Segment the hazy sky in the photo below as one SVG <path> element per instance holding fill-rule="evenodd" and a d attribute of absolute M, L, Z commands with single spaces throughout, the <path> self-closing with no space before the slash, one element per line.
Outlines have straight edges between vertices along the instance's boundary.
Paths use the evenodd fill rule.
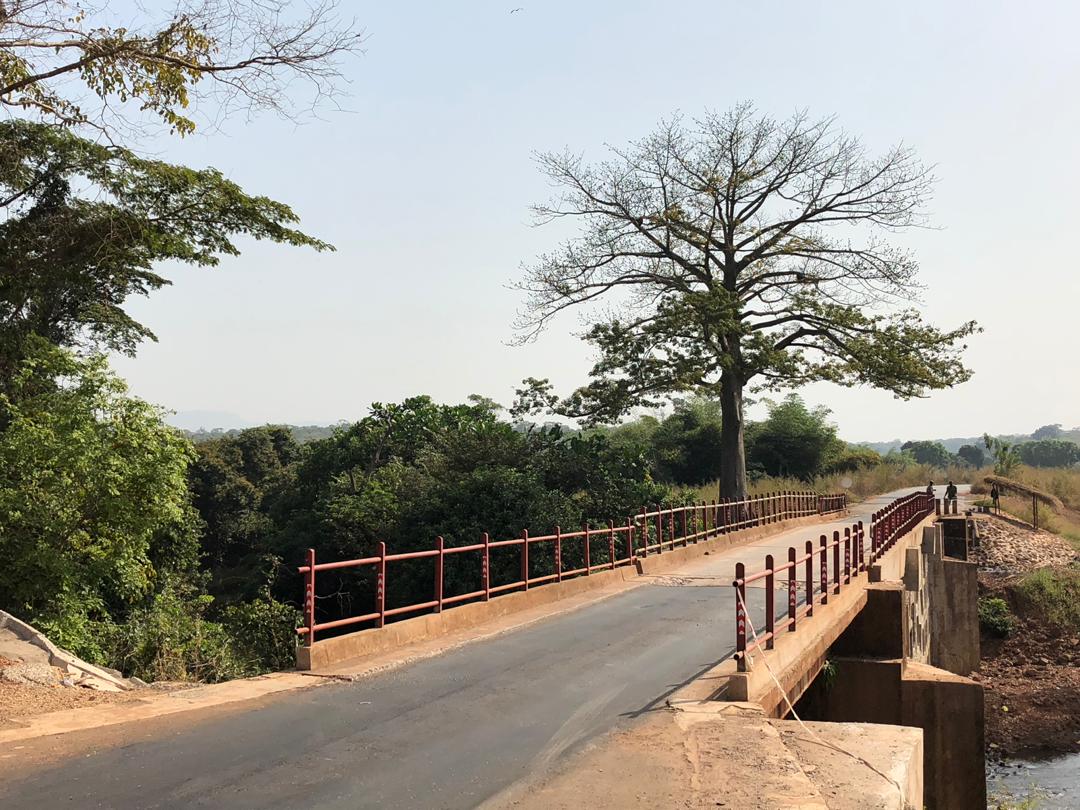
<path fill-rule="evenodd" d="M 522 262 L 556 243 L 558 232 L 532 226 L 527 207 L 550 194 L 531 159 L 533 150 L 569 148 L 599 159 L 605 142 L 619 144 L 647 133 L 663 115 L 725 109 L 743 99 L 781 118 L 802 106 L 816 116 L 831 114 L 877 152 L 900 139 L 914 146 L 940 179 L 931 211 L 939 230 L 901 234 L 896 241 L 915 249 L 922 265 L 925 315 L 942 327 L 975 317 L 985 329 L 967 353 L 976 377 L 957 389 L 905 404 L 885 392 L 820 385 L 803 390 L 810 404 L 826 404 L 849 441 L 1031 430 L 1044 423 L 1080 424 L 1080 377 L 1075 366 L 1080 299 L 1076 252 L 1080 166 L 1080 6 L 1074 3 L 590 2 L 361 3 L 344 0 L 370 33 L 365 55 L 349 64 L 348 112 L 328 112 L 299 126 L 268 116 L 227 122 L 221 132 L 153 144 L 165 159 L 219 168 L 247 189 L 291 203 L 308 231 L 336 245 L 333 255 L 256 243 L 215 270 L 171 269 L 174 286 L 130 307 L 161 339 L 115 364 L 138 394 L 172 409 L 226 411 L 249 421 L 326 422 L 362 417 L 371 400 L 392 401 L 420 392 L 450 402 L 478 392 L 507 404 L 523 376 L 549 376 L 563 393 L 584 382 L 591 356 L 572 315 L 525 349 L 507 346 L 520 295 L 509 288 Z"/>

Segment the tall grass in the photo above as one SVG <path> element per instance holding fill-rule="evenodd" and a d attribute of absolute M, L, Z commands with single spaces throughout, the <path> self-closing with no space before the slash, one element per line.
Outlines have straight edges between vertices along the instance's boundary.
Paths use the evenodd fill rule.
<path fill-rule="evenodd" d="M 1016 480 L 1056 496 L 1065 504 L 1065 513 L 1057 513 L 1044 503 L 1038 506 L 1038 519 L 1040 528 L 1063 536 L 1080 550 L 1080 468 L 1036 468 L 1023 466 L 1011 476 Z M 1032 500 L 1024 495 L 1003 493 L 1000 501 L 1003 511 L 1024 522 L 1031 523 L 1033 519 Z M 989 487 L 981 483 L 974 491 L 983 495 L 989 491 Z M 978 478 L 980 482 L 988 470 L 978 472 Z"/>

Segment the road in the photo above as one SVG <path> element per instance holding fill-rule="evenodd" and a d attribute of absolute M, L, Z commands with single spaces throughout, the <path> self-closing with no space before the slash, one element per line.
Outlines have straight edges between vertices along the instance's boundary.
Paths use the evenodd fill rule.
<path fill-rule="evenodd" d="M 731 654 L 734 644 L 731 578 L 735 560 L 760 560 L 767 552 L 785 556 L 788 545 L 810 538 L 819 529 L 806 527 L 698 560 L 678 570 L 689 578 L 681 586 L 669 577 L 523 628 L 354 682 L 286 693 L 258 707 L 183 726 L 179 731 L 63 761 L 19 780 L 8 777 L 0 787 L 0 807 L 42 809 L 72 806 L 118 810 L 153 808 L 309 808 L 321 810 L 368 808 L 472 808 L 515 783 L 545 771 L 550 764 L 596 736 L 626 724 L 663 702 L 669 694 Z M 864 519 L 897 493 L 857 505 L 846 519 L 822 526 L 825 531 Z"/>

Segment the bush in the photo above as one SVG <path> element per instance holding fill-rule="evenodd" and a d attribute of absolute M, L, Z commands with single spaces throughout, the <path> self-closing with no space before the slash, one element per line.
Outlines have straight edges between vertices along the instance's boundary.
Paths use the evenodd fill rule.
<path fill-rule="evenodd" d="M 155 596 L 151 603 L 134 611 L 125 623 L 100 626 L 99 637 L 103 638 L 111 665 L 120 669 L 125 675 L 138 677 L 147 681 L 193 681 L 214 682 L 249 675 L 235 652 L 231 640 L 222 625 L 204 618 L 214 598 L 182 586 L 170 586 Z"/>
<path fill-rule="evenodd" d="M 257 674 L 263 672 L 294 668 L 297 637 L 296 630 L 302 619 L 301 612 L 291 606 L 274 600 L 266 592 L 261 599 L 230 606 L 222 613 L 221 622 L 232 642 L 236 655 L 247 674 Z"/>
<path fill-rule="evenodd" d="M 980 627 L 986 632 L 994 636 L 1002 638 L 1007 637 L 1011 632 L 1014 626 L 1014 621 L 1007 603 L 1001 598 L 985 597 L 980 599 L 978 608 Z"/>

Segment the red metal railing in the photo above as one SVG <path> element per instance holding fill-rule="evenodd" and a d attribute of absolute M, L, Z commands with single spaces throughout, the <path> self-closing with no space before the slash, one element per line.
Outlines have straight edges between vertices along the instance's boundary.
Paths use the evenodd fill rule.
<path fill-rule="evenodd" d="M 739 671 L 747 671 L 747 585 L 764 580 L 765 608 L 764 632 L 756 636 L 754 647 L 772 649 L 777 633 L 776 610 L 776 577 L 782 574 L 787 594 L 787 612 L 780 627 L 794 633 L 801 619 L 813 616 L 815 604 L 827 604 L 830 594 L 839 594 L 842 587 L 856 579 L 894 546 L 896 541 L 934 511 L 933 497 L 925 493 L 915 493 L 898 499 L 873 515 L 870 530 L 870 552 L 867 560 L 866 534 L 862 520 L 834 532 L 831 539 L 825 534 L 820 535 L 816 546 L 812 540 L 806 540 L 802 555 L 793 547 L 789 547 L 787 563 L 777 564 L 772 555 L 766 555 L 764 570 L 748 575 L 744 563 L 736 563 L 734 586 L 736 597 L 736 658 Z M 830 556 L 832 560 L 832 577 L 829 573 Z M 800 604 L 799 590 L 803 596 Z"/>
<path fill-rule="evenodd" d="M 385 543 L 378 543 L 378 556 L 322 563 L 316 561 L 315 549 L 308 549 L 306 564 L 298 568 L 304 579 L 304 626 L 296 630 L 311 645 L 318 632 L 372 621 L 379 628 L 391 617 L 429 610 L 438 613 L 446 607 L 472 600 L 485 600 L 508 591 L 519 590 L 629 564 L 637 557 L 666 551 L 716 536 L 809 515 L 845 510 L 847 496 L 788 491 L 756 496 L 741 501 L 725 500 L 667 508 L 657 506 L 642 509 L 635 517 L 596 528 L 587 525 L 578 531 L 564 531 L 558 526 L 552 534 L 531 537 L 526 530 L 518 537 L 492 541 L 485 532 L 476 544 L 449 547 L 441 536 L 436 538 L 434 549 L 388 554 Z M 340 569 L 359 569 L 373 567 L 375 574 L 374 608 L 371 612 L 319 623 L 316 616 L 316 573 Z M 434 559 L 433 599 L 391 608 L 386 606 L 388 564 L 426 558 Z M 480 588 L 451 596 L 444 594 L 446 558 L 464 554 L 477 554 L 480 571 Z M 491 551 L 510 547 L 518 548 L 520 566 L 515 580 L 496 584 L 492 582 Z M 543 555 L 547 572 L 535 575 L 530 573 L 538 555 Z M 564 554 L 564 544 L 573 543 L 580 554 Z M 581 564 L 565 570 L 562 564 L 571 557 Z"/>

